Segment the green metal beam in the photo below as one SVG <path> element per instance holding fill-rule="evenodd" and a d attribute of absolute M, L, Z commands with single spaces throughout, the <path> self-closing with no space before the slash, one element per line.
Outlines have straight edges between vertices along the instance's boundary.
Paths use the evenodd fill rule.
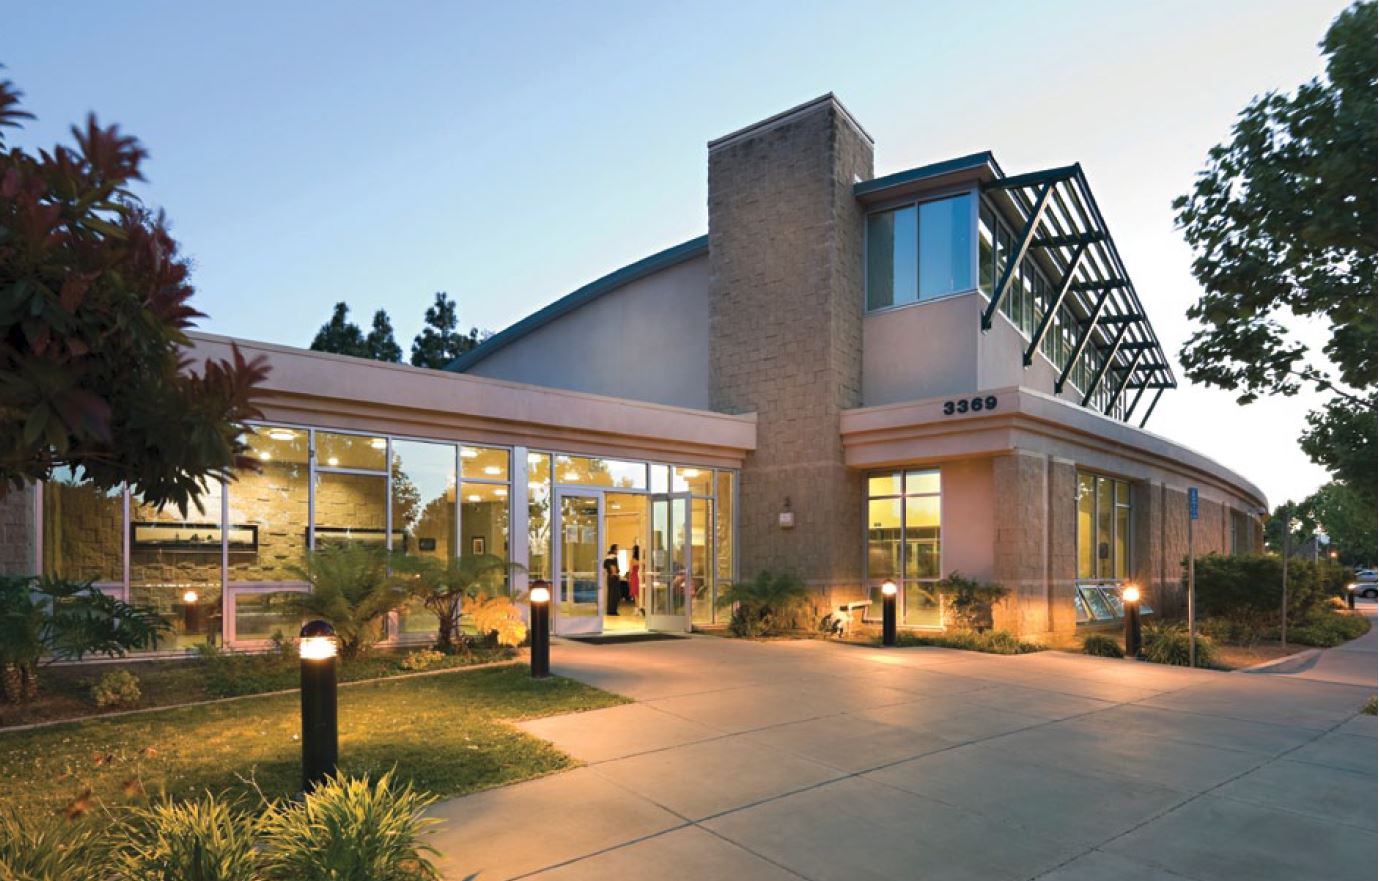
<path fill-rule="evenodd" d="M 1105 240 L 1105 235 L 1099 232 L 1087 233 L 1036 238 L 1033 243 L 1033 247 L 1050 248 L 1094 244 Z"/>
<path fill-rule="evenodd" d="M 1166 386 L 1158 388 L 1145 414 L 1140 423 L 1140 428 L 1143 429 L 1162 395 Z"/>
<path fill-rule="evenodd" d="M 1083 353 L 1098 322 L 1100 316 L 1109 298 L 1110 290 L 1102 292 L 1095 305 L 1089 318 L 1084 325 L 1077 342 L 1055 385 L 1055 394 L 1061 394 L 1068 377 Z"/>
<path fill-rule="evenodd" d="M 1014 189 L 1060 182 L 1074 177 L 1080 172 L 1080 166 L 1074 165 L 1040 171 L 998 179 L 984 185 L 983 189 L 988 191 Z"/>
<path fill-rule="evenodd" d="M 1129 325 L 1121 325 L 1114 335 L 1110 349 L 1106 354 L 1084 393 L 1081 405 L 1087 407 L 1113 361 L 1128 330 Z"/>
<path fill-rule="evenodd" d="M 1124 415 L 1124 422 L 1129 422 L 1145 391 L 1148 387 L 1148 383 L 1143 383 L 1138 386 L 1136 393 L 1131 402 Z"/>
<path fill-rule="evenodd" d="M 1052 325 L 1068 292 L 1073 277 L 1080 265 L 1086 253 L 1088 246 L 1085 242 L 1078 245 L 1059 285 L 1057 293 L 1047 311 L 1042 318 L 1030 344 L 1025 351 L 1023 357 L 1023 364 L 1027 367 L 1031 365 L 1034 353 L 1038 350 L 1047 332 Z"/>
<path fill-rule="evenodd" d="M 985 331 L 989 330 L 995 313 L 1007 292 L 1011 278 L 1018 269 L 1027 253 L 1034 234 L 1048 206 L 1053 183 L 1049 182 L 1043 185 L 1028 216 L 1015 248 L 1008 254 L 1005 269 L 981 320 L 981 329 Z"/>
<path fill-rule="evenodd" d="M 1124 375 L 1120 380 L 1104 411 L 1104 415 L 1110 415 L 1116 403 L 1124 392 L 1140 361 L 1143 357 L 1145 351 L 1141 350 L 1135 354 L 1130 363 L 1124 370 Z"/>
<path fill-rule="evenodd" d="M 1147 318 L 1142 314 L 1136 313 L 1134 314 L 1109 316 L 1102 319 L 1102 323 L 1110 325 L 1114 324 L 1143 322 Z"/>
<path fill-rule="evenodd" d="M 1113 279 L 1090 282 L 1081 282 L 1073 285 L 1072 290 L 1076 292 L 1081 292 L 1103 290 L 1121 289 L 1129 287 L 1129 282 L 1125 279 Z"/>

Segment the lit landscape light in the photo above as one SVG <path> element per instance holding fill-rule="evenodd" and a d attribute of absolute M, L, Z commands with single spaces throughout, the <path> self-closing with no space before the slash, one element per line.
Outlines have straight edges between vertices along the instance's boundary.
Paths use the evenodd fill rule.
<path fill-rule="evenodd" d="M 881 593 L 886 596 L 895 596 L 898 590 L 897 585 L 892 581 L 887 581 L 881 585 Z"/>
<path fill-rule="evenodd" d="M 301 638 L 299 647 L 300 657 L 304 660 L 328 660 L 336 657 L 338 650 L 336 639 L 329 635 L 320 635 L 318 636 L 306 636 Z"/>
<path fill-rule="evenodd" d="M 199 596 L 195 590 L 186 590 L 182 596 L 183 602 L 187 604 L 194 604 L 198 602 Z"/>
<path fill-rule="evenodd" d="M 1140 592 L 1137 586 L 1133 585 L 1127 585 L 1122 592 L 1123 601 L 1133 603 L 1140 601 Z"/>
<path fill-rule="evenodd" d="M 530 601 L 533 603 L 545 603 L 549 602 L 551 597 L 549 589 L 542 587 L 535 587 L 530 592 Z"/>

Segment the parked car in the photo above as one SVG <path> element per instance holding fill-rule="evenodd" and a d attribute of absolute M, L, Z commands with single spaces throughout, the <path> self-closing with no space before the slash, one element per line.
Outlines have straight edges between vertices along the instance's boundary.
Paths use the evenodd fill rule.
<path fill-rule="evenodd" d="M 1379 579 L 1376 575 L 1376 570 L 1370 569 L 1365 569 L 1357 571 L 1356 580 L 1348 588 L 1359 597 L 1379 599 Z"/>

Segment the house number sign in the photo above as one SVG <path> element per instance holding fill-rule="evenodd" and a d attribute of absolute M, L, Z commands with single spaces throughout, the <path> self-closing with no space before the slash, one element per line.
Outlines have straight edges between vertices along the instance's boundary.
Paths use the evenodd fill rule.
<path fill-rule="evenodd" d="M 943 402 L 943 415 L 963 414 L 971 412 L 980 412 L 984 410 L 993 410 L 997 408 L 997 398 L 993 395 L 986 395 L 947 401 Z"/>

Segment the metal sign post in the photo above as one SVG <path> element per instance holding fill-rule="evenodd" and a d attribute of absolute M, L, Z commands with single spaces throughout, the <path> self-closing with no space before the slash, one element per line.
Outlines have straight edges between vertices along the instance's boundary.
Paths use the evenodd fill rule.
<path fill-rule="evenodd" d="M 1291 501 L 1284 504 L 1282 558 L 1282 592 L 1281 615 L 1281 647 L 1287 649 L 1288 578 L 1288 564 L 1290 549 L 1289 547 L 1293 523 Z"/>
<path fill-rule="evenodd" d="M 1193 544 L 1194 540 L 1194 523 L 1198 519 L 1199 511 L 1198 488 L 1189 486 L 1188 497 L 1189 519 L 1187 533 L 1188 585 L 1189 661 L 1189 666 L 1195 668 L 1196 664 L 1196 635 L 1195 596 L 1195 564 Z"/>

